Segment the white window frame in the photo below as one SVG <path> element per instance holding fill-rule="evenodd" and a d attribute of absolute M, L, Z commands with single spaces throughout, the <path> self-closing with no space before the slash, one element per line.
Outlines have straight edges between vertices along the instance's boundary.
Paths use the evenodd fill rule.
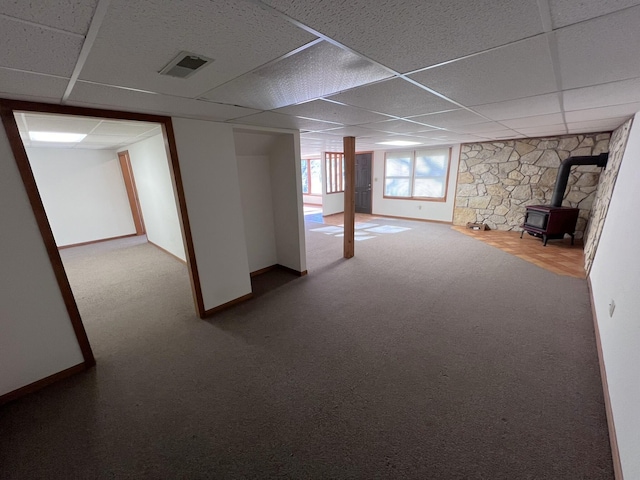
<path fill-rule="evenodd" d="M 452 150 L 449 146 L 448 148 L 428 149 L 422 149 L 410 151 L 395 151 L 385 152 L 384 171 L 383 198 L 388 199 L 419 200 L 424 201 L 446 202 L 448 190 L 449 177 L 451 164 L 451 156 Z M 446 172 L 444 176 L 419 176 L 416 178 L 443 178 L 444 182 L 443 195 L 438 197 L 430 197 L 414 195 L 416 176 L 415 162 L 418 156 L 435 152 L 446 152 Z M 402 176 L 387 176 L 387 170 L 388 156 L 392 155 L 395 157 L 404 154 L 410 159 L 410 174 Z M 387 195 L 387 179 L 409 179 L 409 196 L 401 196 Z"/>

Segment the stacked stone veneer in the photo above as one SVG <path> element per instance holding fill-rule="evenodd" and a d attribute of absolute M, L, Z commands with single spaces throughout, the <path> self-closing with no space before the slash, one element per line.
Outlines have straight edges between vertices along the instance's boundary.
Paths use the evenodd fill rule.
<path fill-rule="evenodd" d="M 595 200 L 593 204 L 590 220 L 585 235 L 584 249 L 585 263 L 585 270 L 589 272 L 592 264 L 603 227 L 605 219 L 626 146 L 633 119 L 626 122 L 613 132 L 609 146 L 609 157 L 607 165 L 601 174 Z"/>
<path fill-rule="evenodd" d="M 589 156 L 608 152 L 610 133 L 589 134 L 468 144 L 462 146 L 459 167 L 453 223 L 457 225 L 464 225 L 468 222 L 484 222 L 492 229 L 505 230 L 517 229 L 523 223 L 526 205 L 545 204 L 550 203 L 560 163 L 570 156 Z M 594 166 L 576 166 L 572 168 L 564 199 L 563 205 L 580 209 L 577 227 L 577 238 L 581 237 L 587 224 L 597 189 L 601 169 Z"/>

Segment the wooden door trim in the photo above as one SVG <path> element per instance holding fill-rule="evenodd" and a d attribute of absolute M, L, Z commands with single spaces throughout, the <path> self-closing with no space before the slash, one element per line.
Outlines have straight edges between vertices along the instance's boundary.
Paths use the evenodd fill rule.
<path fill-rule="evenodd" d="M 18 127 L 13 113 L 14 109 L 4 101 L 0 101 L 0 115 L 21 177 L 48 255 L 67 310 L 73 329 L 81 350 L 85 365 L 89 367 L 95 365 L 95 359 L 72 291 L 44 208 Z"/>
<path fill-rule="evenodd" d="M 144 235 L 146 232 L 143 216 L 136 185 L 135 178 L 132 167 L 128 150 L 117 152 L 117 153 L 122 174 L 128 198 L 132 216 L 137 236 Z"/>
<path fill-rule="evenodd" d="M 187 209 L 172 121 L 170 117 L 147 114 L 60 105 L 4 99 L 0 98 L 0 116 L 18 169 L 23 183 L 50 261 L 76 337 L 82 353 L 85 367 L 95 366 L 95 359 L 52 232 L 14 115 L 14 111 L 22 111 L 114 119 L 157 123 L 162 126 L 173 186 L 179 208 L 179 216 L 186 253 L 190 280 L 196 310 L 200 318 L 204 318 L 206 314 Z"/>

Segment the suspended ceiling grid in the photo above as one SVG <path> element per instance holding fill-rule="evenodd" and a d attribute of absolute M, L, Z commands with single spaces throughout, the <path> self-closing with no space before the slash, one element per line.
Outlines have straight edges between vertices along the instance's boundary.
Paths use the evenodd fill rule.
<path fill-rule="evenodd" d="M 223 1 L 187 0 L 179 3 L 160 0 L 56 0 L 48 2 L 5 2 L 0 9 L 0 96 L 13 98 L 225 121 L 236 124 L 300 129 L 302 154 L 341 148 L 342 136 L 355 135 L 358 150 L 387 148 L 377 143 L 401 139 L 428 145 L 613 130 L 640 109 L 640 64 L 636 52 L 640 39 L 640 0 L 586 0 L 578 3 L 559 0 L 483 0 L 396 1 L 250 0 Z M 158 72 L 183 49 L 215 60 L 188 79 L 161 76 Z"/>

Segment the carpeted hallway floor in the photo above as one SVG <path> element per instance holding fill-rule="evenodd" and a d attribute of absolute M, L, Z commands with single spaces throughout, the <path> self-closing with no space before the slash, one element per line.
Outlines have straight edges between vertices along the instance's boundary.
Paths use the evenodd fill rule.
<path fill-rule="evenodd" d="M 64 251 L 63 255 L 98 363 L 97 367 L 0 408 L 0 478 L 299 478 L 532 479 L 612 479 L 613 474 L 586 280 L 556 275 L 451 229 L 448 225 L 385 219 L 361 232 L 354 259 L 343 261 L 340 232 L 312 231 L 324 225 L 310 222 L 307 229 L 308 277 L 298 278 L 277 271 L 255 278 L 257 297 L 204 322 L 195 317 L 185 266 L 153 247 L 133 241 Z"/>

